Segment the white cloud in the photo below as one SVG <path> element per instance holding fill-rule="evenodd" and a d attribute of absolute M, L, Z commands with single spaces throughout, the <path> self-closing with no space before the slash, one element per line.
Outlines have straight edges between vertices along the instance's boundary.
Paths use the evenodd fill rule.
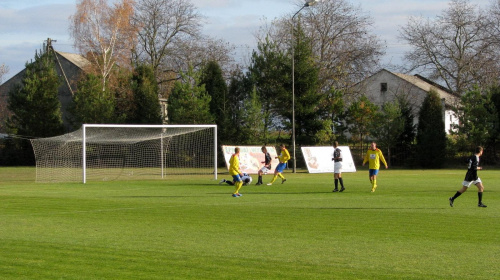
<path fill-rule="evenodd" d="M 232 6 L 238 3 L 240 1 L 228 0 L 213 0 L 209 1 L 203 0 L 192 0 L 191 2 L 199 9 L 208 9 L 227 8 L 228 6 Z"/>
<path fill-rule="evenodd" d="M 69 16 L 73 14 L 75 9 L 75 4 L 57 4 L 58 1 L 37 1 L 36 6 L 33 5 L 33 1 L 29 1 L 32 7 L 26 7 L 28 1 L 10 1 L 2 0 L 0 8 L 0 34 L 3 38 L 0 42 L 0 63 L 5 63 L 10 69 L 8 74 L 3 78 L 9 78 L 17 73 L 24 68 L 25 63 L 33 58 L 36 51 L 41 49 L 45 40 L 49 38 L 56 40 L 54 47 L 62 51 L 73 51 L 70 40 L 69 31 Z M 48 2 L 50 4 L 41 5 Z"/>
<path fill-rule="evenodd" d="M 74 5 L 67 5 L 56 4 L 52 5 L 40 6 L 16 10 L 14 9 L 0 9 L 0 33 L 4 34 L 15 33 L 41 33 L 52 32 L 58 34 L 67 34 L 69 25 L 69 16 L 74 13 L 75 8 Z"/>

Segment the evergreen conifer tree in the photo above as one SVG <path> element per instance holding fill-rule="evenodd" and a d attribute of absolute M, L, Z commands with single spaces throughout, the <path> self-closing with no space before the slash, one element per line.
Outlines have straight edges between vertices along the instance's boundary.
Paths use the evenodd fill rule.
<path fill-rule="evenodd" d="M 290 81 L 290 70 L 287 66 L 290 60 L 280 49 L 277 44 L 273 43 L 267 38 L 263 41 L 258 43 L 257 50 L 253 50 L 251 61 L 249 68 L 249 75 L 252 83 L 255 87 L 256 92 L 259 97 L 262 108 L 263 132 L 262 134 L 263 142 L 266 143 L 271 129 L 281 125 L 283 117 L 279 112 L 281 108 L 286 107 L 291 110 L 291 91 L 287 92 L 284 81 Z"/>
<path fill-rule="evenodd" d="M 69 109 L 72 114 L 74 126 L 77 127 L 84 123 L 93 123 L 97 124 L 106 123 L 116 123 L 115 108 L 115 102 L 114 97 L 107 88 L 102 89 L 102 81 L 96 74 L 86 74 L 83 78 L 78 81 L 77 90 L 74 96 L 72 104 Z"/>
<path fill-rule="evenodd" d="M 446 157 L 446 144 L 447 140 L 443 115 L 443 106 L 439 97 L 436 91 L 431 90 L 424 100 L 419 113 L 419 121 L 417 129 L 416 144 L 417 153 L 416 154 L 417 163 L 422 167 L 427 168 L 440 168 L 444 165 Z"/>
<path fill-rule="evenodd" d="M 168 100 L 168 115 L 170 124 L 213 124 L 214 119 L 210 112 L 210 104 L 211 96 L 207 93 L 203 84 L 200 85 L 199 73 L 195 72 L 191 66 L 187 73 L 181 73 L 181 80 L 176 82 Z"/>
<path fill-rule="evenodd" d="M 401 111 L 401 117 L 403 121 L 403 129 L 400 135 L 397 137 L 396 142 L 393 165 L 410 165 L 414 164 L 414 160 L 413 156 L 414 152 L 414 145 L 416 134 L 416 126 L 414 123 L 414 115 L 412 111 L 412 108 L 408 100 L 401 98 L 397 100 Z"/>
<path fill-rule="evenodd" d="M 230 133 L 229 116 L 231 108 L 228 97 L 228 87 L 222 75 L 222 71 L 219 65 L 216 61 L 209 61 L 203 68 L 200 80 L 200 85 L 204 85 L 206 91 L 211 98 L 210 103 L 210 114 L 215 118 L 215 122 L 218 126 L 218 135 L 220 142 L 230 138 Z"/>
<path fill-rule="evenodd" d="M 144 65 L 139 65 L 135 70 L 132 76 L 133 102 L 133 113 L 127 117 L 129 118 L 129 123 L 140 124 L 162 124 L 161 115 L 161 108 L 159 103 L 158 94 L 159 90 L 152 67 Z"/>
<path fill-rule="evenodd" d="M 325 119 L 327 113 L 325 104 L 326 96 L 319 89 L 319 68 L 316 66 L 310 39 L 303 33 L 300 23 L 295 31 L 294 58 L 294 67 L 295 83 L 295 117 L 296 137 L 297 143 L 302 144 L 313 145 L 319 143 L 320 139 L 320 135 L 325 129 L 329 129 L 331 122 Z M 288 120 L 292 121 L 292 104 L 287 102 L 291 106 L 282 106 L 282 113 Z M 284 100 L 293 100 L 289 94 Z M 292 85 L 288 84 L 290 89 L 289 93 L 292 93 Z"/>
<path fill-rule="evenodd" d="M 7 120 L 7 125 L 9 133 L 19 135 L 23 137 L 49 137 L 59 135 L 64 132 L 61 110 L 61 104 L 58 98 L 58 89 L 61 83 L 54 64 L 54 54 L 51 52 L 44 52 L 40 51 L 35 54 L 34 61 L 26 63 L 26 69 L 21 84 L 16 85 L 8 94 L 8 109 L 12 112 L 12 116 Z M 31 145 L 28 141 L 23 141 L 18 138 L 7 143 L 9 153 L 21 153 L 13 157 L 10 163 L 14 163 L 17 161 L 16 157 L 26 159 L 26 162 L 18 164 L 32 164 L 34 161 Z"/>

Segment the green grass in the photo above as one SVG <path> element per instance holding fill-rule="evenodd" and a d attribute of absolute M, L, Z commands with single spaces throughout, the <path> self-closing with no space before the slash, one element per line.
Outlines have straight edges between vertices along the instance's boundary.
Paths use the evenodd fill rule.
<path fill-rule="evenodd" d="M 378 179 L 378 190 L 371 194 L 367 170 L 343 174 L 347 190 L 343 193 L 332 193 L 333 174 L 284 173 L 288 182 L 271 186 L 247 186 L 242 189 L 243 198 L 230 197 L 233 187 L 219 184 L 210 177 L 175 177 L 159 181 L 103 182 L 56 184 L 34 184 L 34 168 L 0 168 L 0 279 L 499 279 L 498 261 L 500 257 L 500 196 L 496 182 L 500 171 L 490 170 L 479 171 L 486 189 L 483 199 L 488 208 L 478 208 L 475 187 L 457 199 L 453 208 L 448 205 L 448 198 L 459 189 L 466 170 L 381 170 Z M 269 175 L 263 178 L 266 183 L 271 179 Z M 231 178 L 222 173 L 219 178 Z"/>

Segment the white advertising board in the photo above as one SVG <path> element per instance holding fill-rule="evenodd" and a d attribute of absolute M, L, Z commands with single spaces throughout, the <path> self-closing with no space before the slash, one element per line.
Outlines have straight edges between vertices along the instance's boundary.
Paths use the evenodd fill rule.
<path fill-rule="evenodd" d="M 302 152 L 308 169 L 309 173 L 333 173 L 334 169 L 334 162 L 332 161 L 334 149 L 333 146 L 317 146 L 315 147 L 301 147 Z M 353 160 L 352 155 L 348 146 L 339 146 L 342 152 L 342 172 L 356 172 L 356 168 Z"/>
<path fill-rule="evenodd" d="M 225 160 L 226 166 L 229 170 L 229 161 L 236 147 L 240 147 L 240 167 L 241 171 L 250 174 L 257 174 L 260 169 L 264 164 L 261 162 L 264 162 L 264 154 L 261 150 L 261 146 L 231 146 L 223 145 L 222 148 Z M 275 157 L 277 156 L 276 148 L 272 146 L 266 146 L 267 150 L 270 154 L 272 159 L 271 164 L 273 173 L 275 168 L 279 162 Z"/>

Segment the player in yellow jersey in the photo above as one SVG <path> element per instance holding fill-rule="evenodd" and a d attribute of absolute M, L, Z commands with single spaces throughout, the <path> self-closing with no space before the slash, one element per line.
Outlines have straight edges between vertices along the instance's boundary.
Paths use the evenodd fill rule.
<path fill-rule="evenodd" d="M 377 184 L 376 179 L 380 166 L 380 160 L 384 163 L 386 170 L 388 167 L 387 163 L 383 155 L 381 150 L 376 147 L 376 143 L 372 141 L 370 149 L 367 152 L 364 158 L 362 166 L 363 165 L 364 166 L 366 162 L 369 162 L 369 178 L 372 185 L 371 193 L 372 192 L 374 192 L 377 187 Z"/>
<path fill-rule="evenodd" d="M 276 168 L 274 174 L 274 176 L 270 183 L 266 184 L 268 185 L 272 185 L 277 178 L 279 176 L 282 180 L 282 185 L 286 180 L 282 174 L 281 174 L 286 166 L 287 161 L 291 158 L 289 153 L 284 144 L 280 144 L 281 151 L 280 155 L 275 158 L 279 158 L 279 163 Z"/>
<path fill-rule="evenodd" d="M 243 184 L 243 180 L 241 178 L 243 175 L 240 169 L 239 159 L 240 149 L 239 147 L 235 147 L 235 152 L 231 157 L 229 161 L 230 166 L 229 167 L 229 171 L 230 175 L 232 175 L 235 187 L 235 192 L 231 195 L 234 197 L 240 197 L 241 195 L 239 191 Z"/>

